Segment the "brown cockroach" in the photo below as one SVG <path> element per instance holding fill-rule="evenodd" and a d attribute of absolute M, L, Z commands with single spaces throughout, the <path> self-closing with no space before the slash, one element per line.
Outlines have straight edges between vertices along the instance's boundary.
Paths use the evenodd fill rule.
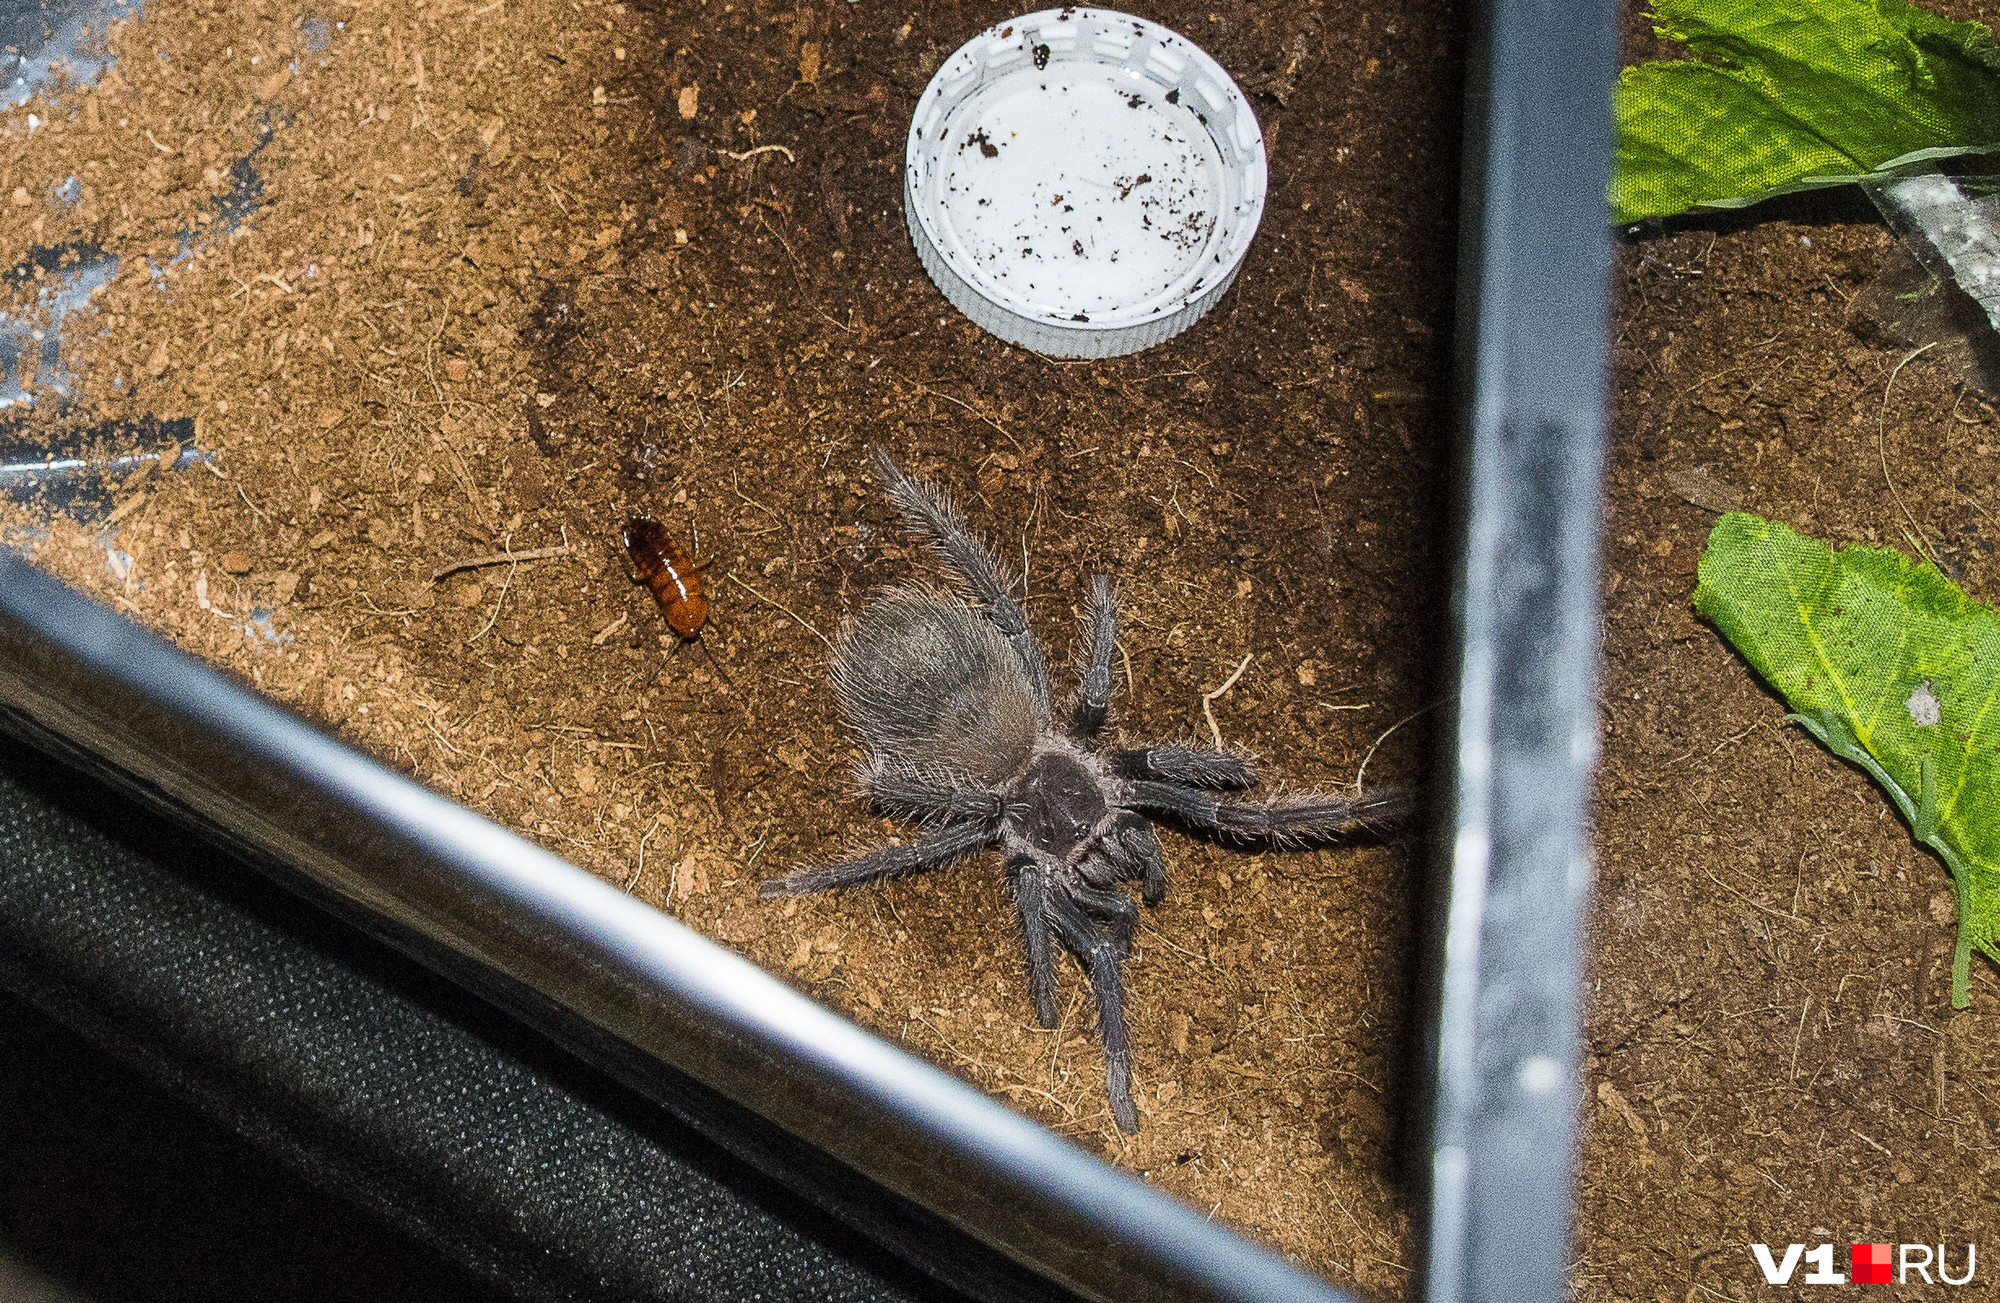
<path fill-rule="evenodd" d="M 671 629 L 684 640 L 695 640 L 707 621 L 709 605 L 702 576 L 707 564 L 692 557 L 657 519 L 642 514 L 628 519 L 623 536 L 627 558 L 635 581 L 645 584 L 653 592 Z"/>

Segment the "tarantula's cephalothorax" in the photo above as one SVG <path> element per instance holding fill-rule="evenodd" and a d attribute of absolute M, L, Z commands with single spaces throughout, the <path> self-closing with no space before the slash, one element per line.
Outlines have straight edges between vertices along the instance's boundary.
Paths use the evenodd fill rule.
<path fill-rule="evenodd" d="M 1110 577 L 1094 576 L 1086 605 L 1080 691 L 1065 728 L 1054 725 L 1045 658 L 995 559 L 936 487 L 904 477 L 881 447 L 872 449 L 877 470 L 912 529 L 929 543 L 979 606 L 969 610 L 963 596 L 922 588 L 889 589 L 843 631 L 833 661 L 831 685 L 867 752 L 859 781 L 878 809 L 926 829 L 915 841 L 765 882 L 764 895 L 796 894 L 941 868 L 982 850 L 1001 848 L 1025 935 L 1030 993 L 1042 1026 L 1057 1024 L 1053 936 L 1082 963 L 1099 1012 L 1111 1111 L 1122 1130 L 1137 1131 L 1120 971 L 1137 925 L 1138 910 L 1121 884 L 1136 880 L 1147 906 L 1162 899 L 1167 877 L 1151 822 L 1158 819 L 1236 845 L 1288 847 L 1322 842 L 1398 813 L 1401 796 L 1380 792 L 1349 800 L 1305 792 L 1265 803 L 1231 796 L 1258 781 L 1248 761 L 1227 752 L 1179 744 L 1106 751 L 1096 746 L 1110 696 L 1115 614 Z"/>

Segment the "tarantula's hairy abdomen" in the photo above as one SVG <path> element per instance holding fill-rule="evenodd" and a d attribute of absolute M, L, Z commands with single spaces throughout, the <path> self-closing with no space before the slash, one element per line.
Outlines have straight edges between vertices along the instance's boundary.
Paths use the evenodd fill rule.
<path fill-rule="evenodd" d="M 1011 778 L 1026 762 L 1047 722 L 1013 649 L 991 623 L 959 602 L 916 589 L 888 591 L 842 632 L 833 661 L 832 684 L 844 714 L 874 755 L 903 767 L 959 773 L 997 784 Z"/>

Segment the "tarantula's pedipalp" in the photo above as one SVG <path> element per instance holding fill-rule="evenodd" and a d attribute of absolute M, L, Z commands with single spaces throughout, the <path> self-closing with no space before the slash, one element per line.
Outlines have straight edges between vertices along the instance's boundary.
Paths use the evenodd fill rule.
<path fill-rule="evenodd" d="M 1145 817 L 1128 811 L 1120 813 L 1107 842 L 1107 851 L 1119 864 L 1126 879 L 1138 879 L 1141 883 L 1141 899 L 1147 906 L 1156 905 L 1164 896 L 1167 884 L 1164 861 L 1157 839 Z"/>
<path fill-rule="evenodd" d="M 889 845 L 855 859 L 804 869 L 783 877 L 767 880 L 761 885 L 760 894 L 766 897 L 802 894 L 825 889 L 885 880 L 949 866 L 994 844 L 995 834 L 978 823 L 945 825 L 904 845 Z"/>
<path fill-rule="evenodd" d="M 1402 812 L 1404 802 L 1398 792 L 1374 793 L 1353 800 L 1314 793 L 1302 793 L 1270 802 L 1257 802 L 1227 797 L 1175 783 L 1140 781 L 1131 783 L 1128 807 L 1154 814 L 1165 814 L 1194 830 L 1240 844 L 1267 843 L 1283 847 L 1322 841 L 1353 832 L 1358 828 L 1387 821 Z"/>
<path fill-rule="evenodd" d="M 924 537 L 978 605 L 921 588 L 883 593 L 844 631 L 836 646 L 831 681 L 843 711 L 867 752 L 860 783 L 883 813 L 915 821 L 927 830 L 918 840 L 835 865 L 806 869 L 764 884 L 765 895 L 795 894 L 939 868 L 988 847 L 1000 847 L 1023 930 L 1031 1003 L 1043 1027 L 1058 1023 L 1056 943 L 1081 962 L 1098 1012 L 1112 1118 L 1127 1133 L 1139 1129 L 1120 969 L 1130 953 L 1140 914 L 1123 884 L 1136 881 L 1149 907 L 1163 897 L 1168 878 L 1151 819 L 1164 819 L 1234 845 L 1297 846 L 1327 842 L 1400 813 L 1400 797 L 1364 794 L 1350 800 L 1308 794 L 1262 804 L 1226 794 L 1254 787 L 1258 777 L 1247 760 L 1224 751 L 1183 745 L 1097 750 L 1108 712 L 1117 623 L 1110 577 L 1094 576 L 1086 601 L 1079 694 L 1065 730 L 1053 721 L 1044 655 L 992 556 L 938 489 L 902 475 L 880 447 L 872 451 L 880 476 L 915 532 Z"/>
<path fill-rule="evenodd" d="M 1138 906 L 1122 891 L 1108 887 L 1079 886 L 1068 893 L 1087 913 L 1110 928 L 1119 953 L 1118 958 L 1122 961 L 1129 947 L 1129 940 L 1138 923 Z"/>
<path fill-rule="evenodd" d="M 1047 669 L 1041 648 L 1028 627 L 1024 612 L 1011 594 L 1006 574 L 990 550 L 970 532 L 955 506 L 928 482 L 904 476 L 880 444 L 871 448 L 876 469 L 913 531 L 926 538 L 944 561 L 963 580 L 992 623 L 1013 648 L 1045 713 L 1050 699 Z"/>
<path fill-rule="evenodd" d="M 1094 739 L 1106 720 L 1111 687 L 1110 660 L 1116 640 L 1116 608 L 1110 575 L 1093 575 L 1084 617 L 1087 634 L 1080 674 L 1079 694 L 1071 725 L 1071 732 L 1078 740 L 1087 742 Z"/>
<path fill-rule="evenodd" d="M 1114 752 L 1111 763 L 1119 776 L 1131 779 L 1153 779 L 1208 790 L 1224 791 L 1245 790 L 1255 785 L 1257 777 L 1249 761 L 1231 753 L 1199 747 L 1169 744 L 1142 749 Z"/>

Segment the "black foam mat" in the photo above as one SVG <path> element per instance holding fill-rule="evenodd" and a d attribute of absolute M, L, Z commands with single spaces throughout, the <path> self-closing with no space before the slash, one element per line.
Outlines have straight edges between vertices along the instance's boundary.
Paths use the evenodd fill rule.
<path fill-rule="evenodd" d="M 318 1211 L 292 1231 L 302 1240 L 354 1238 L 354 1216 L 327 1209 L 350 1204 L 383 1223 L 380 1260 L 431 1274 L 432 1287 L 406 1296 L 572 1300 L 820 1300 L 861 1303 L 957 1297 L 530 1030 L 78 772 L 17 741 L 0 739 L 0 985 L 24 1006 L 20 1027 L 52 1018 L 339 1202 L 291 1189 L 271 1199 Z M 252 1161 L 236 1153 L 184 1173 L 179 1214 L 229 1206 L 214 1190 L 219 1164 Z M 123 1147 L 192 1148 L 173 1128 L 121 1126 L 114 1116 L 105 1125 Z M 171 1165 L 161 1153 L 118 1154 L 157 1181 Z M 243 1256 L 274 1231 L 250 1218 L 235 1231 Z M 153 1231 L 135 1231 L 103 1253 L 138 1252 Z M 247 1281 L 287 1254 L 268 1252 L 239 1268 Z M 187 1244 L 187 1259 L 214 1262 L 219 1245 Z M 138 1297 L 173 1298 L 171 1272 Z M 377 1265 L 326 1264 L 365 1281 Z M 404 1297 L 368 1289 L 325 1298 Z M 34 1208 L 34 1192 L 14 1189 L 18 1208 Z M 82 1107 L 107 1107 L 78 1084 Z M 14 1090 L 44 1090 L 15 1072 Z"/>

